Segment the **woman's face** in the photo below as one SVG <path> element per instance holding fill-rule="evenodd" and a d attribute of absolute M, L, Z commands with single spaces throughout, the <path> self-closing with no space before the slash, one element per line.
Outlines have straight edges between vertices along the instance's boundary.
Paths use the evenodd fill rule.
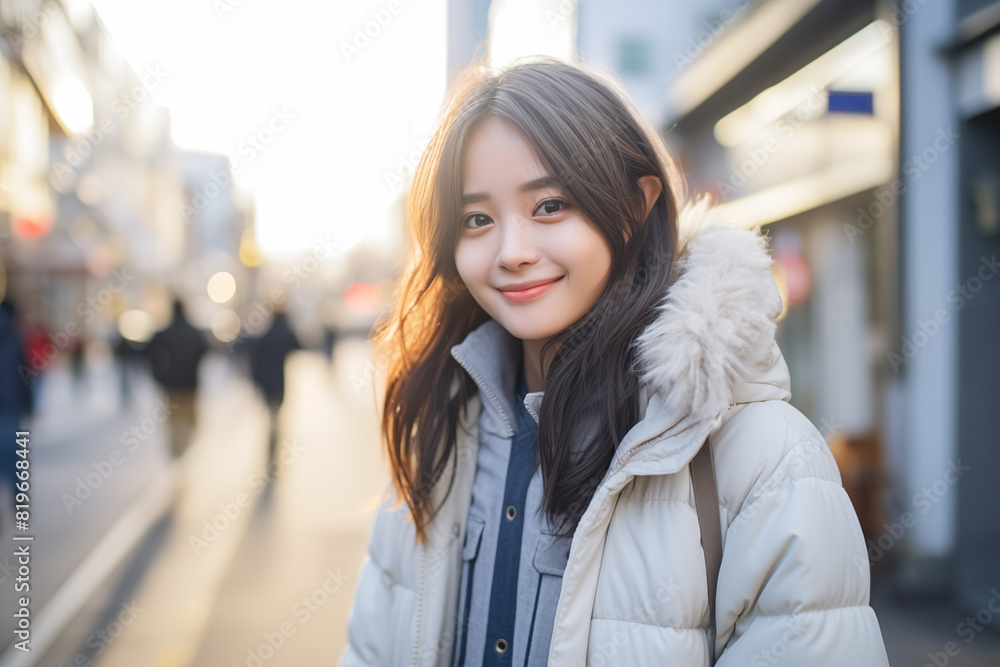
<path fill-rule="evenodd" d="M 507 330 L 518 339 L 543 341 L 574 324 L 592 307 L 604 286 L 611 264 L 611 251 L 602 235 L 587 222 L 580 211 L 570 205 L 556 183 L 546 182 L 549 176 L 521 131 L 508 120 L 490 116 L 479 124 L 469 138 L 463 165 L 464 197 L 462 227 L 454 254 L 459 275 L 478 304 Z M 528 289 L 517 289 L 523 283 L 540 286 Z"/>

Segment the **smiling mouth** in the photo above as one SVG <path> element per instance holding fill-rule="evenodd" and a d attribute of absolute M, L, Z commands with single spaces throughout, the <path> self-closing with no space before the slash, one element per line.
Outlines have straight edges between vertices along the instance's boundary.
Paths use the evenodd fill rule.
<path fill-rule="evenodd" d="M 560 277 L 548 282 L 525 289 L 521 290 L 499 290 L 507 300 L 518 302 L 528 300 L 543 293 L 561 280 L 565 276 Z"/>

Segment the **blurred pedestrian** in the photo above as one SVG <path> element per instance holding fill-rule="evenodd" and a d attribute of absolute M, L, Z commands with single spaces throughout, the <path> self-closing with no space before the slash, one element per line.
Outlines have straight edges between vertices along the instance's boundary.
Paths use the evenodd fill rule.
<path fill-rule="evenodd" d="M 132 386 L 132 376 L 137 365 L 141 362 L 145 346 L 141 343 L 127 339 L 119 333 L 112 341 L 112 349 L 118 367 L 120 391 L 120 404 L 122 408 L 126 408 L 131 404 Z"/>
<path fill-rule="evenodd" d="M 339 335 L 337 320 L 337 310 L 336 300 L 332 294 L 328 294 L 317 310 L 318 317 L 321 323 L 323 332 L 322 347 L 323 354 L 327 357 L 328 363 L 332 366 L 337 342 Z"/>
<path fill-rule="evenodd" d="M 25 357 L 22 337 L 15 319 L 15 307 L 11 301 L 4 299 L 0 304 L 0 462 L 3 468 L 0 477 L 0 484 L 9 484 L 12 502 L 17 492 L 16 462 L 20 460 L 16 453 L 15 440 L 17 431 L 23 429 L 25 419 L 32 414 L 34 407 L 33 395 L 30 385 L 32 374 Z M 13 504 L 9 511 L 13 511 Z"/>
<path fill-rule="evenodd" d="M 197 418 L 196 403 L 199 364 L 207 349 L 207 343 L 202 333 L 186 319 L 182 302 L 176 298 L 173 303 L 173 320 L 167 327 L 154 335 L 145 351 L 145 355 L 151 365 L 153 377 L 166 393 L 168 400 L 171 437 L 171 451 L 174 458 L 180 457 L 188 446 L 196 425 Z"/>
<path fill-rule="evenodd" d="M 54 347 L 49 337 L 48 328 L 39 317 L 29 317 L 24 330 L 24 348 L 28 364 L 32 371 L 31 390 L 34 404 L 39 405 L 39 395 L 45 372 L 51 360 L 49 356 L 49 349 Z"/>
<path fill-rule="evenodd" d="M 285 381 L 284 363 L 287 357 L 292 351 L 301 349 L 301 345 L 290 325 L 283 310 L 279 307 L 275 312 L 268 330 L 252 342 L 249 351 L 251 375 L 256 386 L 261 390 L 270 414 L 270 422 L 268 452 L 269 460 L 273 460 L 277 447 L 277 423 L 279 411 L 284 399 Z"/>
<path fill-rule="evenodd" d="M 76 333 L 70 336 L 66 349 L 69 355 L 70 367 L 74 390 L 79 391 L 83 382 L 86 369 L 85 362 L 85 355 L 86 341 L 83 333 Z"/>
<path fill-rule="evenodd" d="M 331 323 L 325 323 L 323 327 L 324 331 L 324 352 L 327 357 L 329 362 L 332 363 L 334 357 L 336 344 L 338 337 L 338 333 L 335 325 Z"/>

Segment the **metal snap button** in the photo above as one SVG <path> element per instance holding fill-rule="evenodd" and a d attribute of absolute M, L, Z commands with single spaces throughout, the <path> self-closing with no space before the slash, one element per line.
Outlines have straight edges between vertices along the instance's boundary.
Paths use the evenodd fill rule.
<path fill-rule="evenodd" d="M 502 654 L 505 653 L 508 647 L 508 644 L 506 640 L 502 638 L 496 640 L 495 649 L 497 652 Z"/>
<path fill-rule="evenodd" d="M 514 519 L 516 516 L 516 509 L 514 505 L 509 505 L 506 510 L 506 517 L 509 521 Z"/>
<path fill-rule="evenodd" d="M 453 536 L 457 537 L 460 533 L 460 527 L 458 523 L 454 523 L 452 528 L 452 532 Z"/>

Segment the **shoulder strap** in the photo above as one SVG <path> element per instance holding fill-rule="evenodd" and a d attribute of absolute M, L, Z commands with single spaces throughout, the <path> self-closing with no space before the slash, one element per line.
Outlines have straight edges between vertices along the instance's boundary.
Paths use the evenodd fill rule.
<path fill-rule="evenodd" d="M 716 661 L 715 651 L 716 627 L 716 593 L 718 576 L 722 558 L 722 537 L 720 520 L 718 495 L 711 444 L 711 440 L 709 435 L 691 462 L 692 483 L 700 529 L 707 574 L 710 623 L 709 645 L 710 665 L 714 665 Z"/>

